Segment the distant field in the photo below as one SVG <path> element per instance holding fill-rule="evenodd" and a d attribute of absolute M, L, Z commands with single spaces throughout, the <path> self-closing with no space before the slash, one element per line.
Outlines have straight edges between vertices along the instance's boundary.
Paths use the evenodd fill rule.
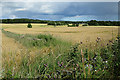
<path fill-rule="evenodd" d="M 46 34 L 50 34 L 54 36 L 55 37 L 65 40 L 74 42 L 78 42 L 83 41 L 81 42 L 86 42 L 87 40 L 93 42 L 95 41 L 97 37 L 102 37 L 100 38 L 106 41 L 112 39 L 112 37 L 116 37 L 118 33 L 118 27 L 116 26 L 92 26 L 82 27 L 84 26 L 75 27 L 59 26 L 55 27 L 53 26 L 49 26 L 46 24 L 32 24 L 33 28 L 32 29 L 28 29 L 26 26 L 28 25 L 26 24 L 2 24 L 2 27 L 6 29 L 5 30 L 16 33 L 23 34 L 40 34 L 38 33 Z"/>

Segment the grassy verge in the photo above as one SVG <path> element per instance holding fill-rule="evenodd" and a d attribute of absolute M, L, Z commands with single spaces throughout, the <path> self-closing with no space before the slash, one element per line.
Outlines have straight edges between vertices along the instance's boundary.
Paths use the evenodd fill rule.
<path fill-rule="evenodd" d="M 11 37 L 23 44 L 25 46 L 29 48 L 31 47 L 35 47 L 42 48 L 42 46 L 50 47 L 49 48 L 48 54 L 45 55 L 41 57 L 41 54 L 36 55 L 34 58 L 31 58 L 29 52 L 26 53 L 21 55 L 21 61 L 20 65 L 16 65 L 16 60 L 15 62 L 14 57 L 11 61 L 7 62 L 4 62 L 5 65 L 3 65 L 4 70 L 3 71 L 3 77 L 6 78 L 33 78 L 46 79 L 44 78 L 51 79 L 71 79 L 90 78 L 119 78 L 120 76 L 120 70 L 119 72 L 120 64 L 120 46 L 119 42 L 120 38 L 119 37 L 115 40 L 113 41 L 109 41 L 109 43 L 105 46 L 102 45 L 101 40 L 100 38 L 97 38 L 96 43 L 94 46 L 97 47 L 94 49 L 90 48 L 92 44 L 85 46 L 84 45 L 82 42 L 74 45 L 70 46 L 72 44 L 58 40 L 49 35 L 25 35 L 21 35 L 9 32 L 7 32 L 3 30 L 3 33 L 7 35 L 9 37 Z M 11 63 L 11 65 L 7 65 L 10 63 Z"/>
<path fill-rule="evenodd" d="M 69 42 L 67 42 L 59 40 L 55 38 L 50 35 L 45 35 L 41 34 L 37 35 L 23 34 L 18 34 L 3 30 L 1 31 L 7 36 L 13 38 L 17 41 L 22 44 L 28 48 L 32 48 L 35 47 L 39 48 L 44 47 L 50 47 L 50 46 L 54 47 L 58 45 L 64 47 L 65 46 L 69 46 L 72 44 Z"/>

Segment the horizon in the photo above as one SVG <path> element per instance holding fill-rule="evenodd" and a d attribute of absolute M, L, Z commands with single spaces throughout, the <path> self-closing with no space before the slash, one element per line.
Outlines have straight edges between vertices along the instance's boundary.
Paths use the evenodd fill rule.
<path fill-rule="evenodd" d="M 31 19 L 31 20 L 41 20 L 41 21 L 60 21 L 60 20 L 41 20 L 41 19 L 32 19 L 32 18 L 15 18 L 10 20 L 14 20 L 14 19 Z M 119 20 L 107 20 L 111 22 L 119 22 Z M 88 21 L 70 21 L 70 22 L 88 22 Z M 4 20 L 4 19 L 10 19 L 10 18 L 4 18 L 4 19 L 0 19 L 0 20 Z M 102 21 L 102 20 L 95 20 L 95 21 Z M 92 20 L 89 20 L 89 21 L 92 21 Z M 62 20 L 61 20 L 62 21 Z M 68 21 L 69 22 L 69 21 Z"/>

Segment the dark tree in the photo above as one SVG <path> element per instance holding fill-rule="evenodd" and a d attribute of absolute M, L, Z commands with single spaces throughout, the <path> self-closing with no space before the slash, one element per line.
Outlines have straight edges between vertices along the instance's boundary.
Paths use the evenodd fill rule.
<path fill-rule="evenodd" d="M 80 26 L 79 25 L 79 23 L 76 23 L 76 27 Z"/>
<path fill-rule="evenodd" d="M 33 28 L 32 27 L 31 23 L 28 23 L 27 27 L 29 28 Z"/>

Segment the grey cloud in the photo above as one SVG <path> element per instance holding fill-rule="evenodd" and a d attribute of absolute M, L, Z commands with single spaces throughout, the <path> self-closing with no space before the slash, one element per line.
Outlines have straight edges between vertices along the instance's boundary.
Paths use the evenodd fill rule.
<path fill-rule="evenodd" d="M 21 18 L 35 18 L 39 19 L 56 20 L 65 20 L 67 17 L 67 20 L 69 20 L 71 16 L 73 20 L 75 18 L 73 17 L 77 15 L 82 16 L 87 16 L 87 18 L 89 18 L 88 16 L 90 15 L 95 17 L 90 17 L 91 19 L 104 20 L 106 19 L 107 21 L 108 17 L 106 16 L 110 16 L 110 18 L 111 19 L 116 19 L 116 18 L 118 11 L 118 3 L 116 2 L 3 2 L 2 5 L 3 5 L 2 8 L 2 13 L 3 13 L 2 17 L 5 18 L 9 18 L 11 16 Z M 80 17 L 77 19 L 79 20 L 82 18 Z M 84 19 L 87 19 L 83 17 L 81 17 Z M 103 17 L 107 17 L 107 19 L 105 18 Z M 109 15 L 113 15 L 111 16 Z"/>

